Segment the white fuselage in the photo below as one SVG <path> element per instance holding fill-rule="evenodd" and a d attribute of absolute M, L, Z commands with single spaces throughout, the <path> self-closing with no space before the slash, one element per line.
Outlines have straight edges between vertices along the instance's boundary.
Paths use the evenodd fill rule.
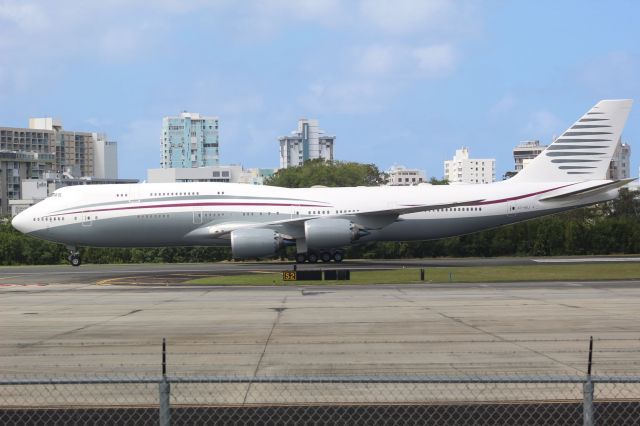
<path fill-rule="evenodd" d="M 61 188 L 48 198 L 16 216 L 12 224 L 23 233 L 70 246 L 133 247 L 200 245 L 225 246 L 230 244 L 229 235 L 223 231 L 248 226 L 257 226 L 277 230 L 296 240 L 304 238 L 304 227 L 286 224 L 294 219 L 341 218 L 364 224 L 368 231 L 359 241 L 403 241 L 435 239 L 470 233 L 612 199 L 617 196 L 618 190 L 597 191 L 590 195 L 543 201 L 541 199 L 598 186 L 612 181 L 578 182 L 501 182 L 483 185 L 459 185 L 396 187 L 305 188 L 300 189 L 220 183 L 182 183 L 79 186 Z M 433 206 L 422 211 L 391 217 L 375 212 L 420 205 Z M 442 208 L 436 206 L 466 202 L 466 206 Z M 378 227 L 375 221 L 383 217 Z"/>

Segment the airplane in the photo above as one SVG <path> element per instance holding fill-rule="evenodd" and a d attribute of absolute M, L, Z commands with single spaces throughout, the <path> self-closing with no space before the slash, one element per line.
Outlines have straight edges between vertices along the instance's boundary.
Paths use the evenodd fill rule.
<path fill-rule="evenodd" d="M 608 180 L 606 174 L 632 104 L 632 100 L 602 100 L 587 112 L 512 179 L 488 184 L 470 184 L 362 187 L 337 187 L 288 188 L 225 183 L 149 183 L 63 187 L 13 218 L 12 225 L 25 234 L 65 245 L 70 252 L 69 261 L 74 266 L 81 265 L 78 246 L 113 247 L 209 246 L 230 246 L 234 260 L 276 256 L 283 246 L 296 244 L 296 262 L 341 262 L 345 254 L 341 249 L 349 245 L 373 241 L 409 241 L 437 239 L 471 233 L 611 200 L 617 197 L 619 189 L 634 179 Z"/>

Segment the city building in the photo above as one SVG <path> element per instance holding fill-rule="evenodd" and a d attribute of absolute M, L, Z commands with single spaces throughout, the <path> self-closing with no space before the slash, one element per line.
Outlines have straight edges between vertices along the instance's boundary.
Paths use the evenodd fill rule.
<path fill-rule="evenodd" d="M 514 170 L 516 173 L 523 169 L 528 163 L 540 154 L 548 145 L 541 145 L 539 140 L 530 140 L 528 141 L 524 141 L 519 144 L 513 149 L 513 153 L 515 164 Z"/>
<path fill-rule="evenodd" d="M 117 143 L 114 141 L 108 141 L 105 134 L 93 133 L 94 141 L 94 172 L 93 177 L 103 179 L 118 179 Z"/>
<path fill-rule="evenodd" d="M 280 148 L 280 168 L 294 167 L 302 165 L 306 161 L 312 159 L 323 159 L 329 161 L 334 160 L 334 148 L 335 136 L 326 135 L 323 131 L 319 129 L 319 122 L 315 119 L 299 119 L 297 130 L 292 132 L 290 136 L 283 136 L 279 138 Z"/>
<path fill-rule="evenodd" d="M 59 120 L 49 117 L 44 118 L 30 118 L 28 128 L 0 127 L 0 216 L 10 213 L 9 201 L 22 199 L 21 182 L 28 179 L 42 179 L 45 173 L 73 174 L 75 178 L 86 177 L 117 179 L 117 146 L 116 142 L 106 140 L 106 136 L 96 133 L 65 130 Z"/>
<path fill-rule="evenodd" d="M 274 169 L 245 169 L 239 165 L 224 165 L 222 166 L 214 166 L 194 168 L 169 168 L 147 169 L 147 181 L 150 183 L 193 182 L 213 182 L 236 183 L 252 184 L 261 185 L 266 177 L 273 175 Z"/>
<path fill-rule="evenodd" d="M 623 142 L 619 138 L 618 143 L 607 172 L 607 179 L 618 180 L 631 177 L 631 162 L 630 164 L 631 149 L 629 144 Z"/>
<path fill-rule="evenodd" d="M 179 116 L 169 116 L 163 118 L 161 141 L 161 168 L 189 168 L 215 166 L 219 165 L 219 119 L 215 117 L 205 117 L 197 113 L 182 112 Z"/>
<path fill-rule="evenodd" d="M 468 148 L 464 147 L 457 150 L 452 160 L 448 160 L 444 162 L 444 178 L 451 183 L 459 183 L 480 184 L 491 183 L 495 181 L 495 159 L 473 159 L 469 158 Z"/>
<path fill-rule="evenodd" d="M 389 171 L 387 171 L 388 177 L 388 185 L 395 186 L 405 186 L 416 185 L 420 183 L 427 182 L 426 174 L 425 174 L 424 170 L 416 169 L 412 169 L 401 166 L 393 165 Z"/>
<path fill-rule="evenodd" d="M 10 213 L 10 200 L 16 200 L 21 198 L 21 184 L 22 180 L 42 177 L 45 172 L 52 169 L 55 163 L 55 159 L 53 154 L 42 152 L 12 151 L 6 151 L 2 150 L 0 153 L 0 216 Z"/>

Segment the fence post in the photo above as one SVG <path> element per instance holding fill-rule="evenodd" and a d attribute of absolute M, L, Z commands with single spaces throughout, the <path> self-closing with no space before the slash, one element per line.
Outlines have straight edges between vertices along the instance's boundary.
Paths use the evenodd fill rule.
<path fill-rule="evenodd" d="M 420 280 L 423 281 L 425 280 L 425 270 L 426 269 L 422 268 L 420 270 Z"/>
<path fill-rule="evenodd" d="M 593 404 L 594 390 L 594 384 L 591 378 L 592 364 L 592 360 L 593 340 L 592 335 L 590 339 L 589 349 L 588 366 L 587 375 L 587 379 L 583 386 L 583 426 L 594 426 L 594 408 Z"/>
<path fill-rule="evenodd" d="M 159 422 L 160 426 L 170 426 L 170 384 L 167 380 L 166 373 L 166 341 L 163 337 L 162 348 L 162 378 L 159 384 Z"/>
<path fill-rule="evenodd" d="M 586 382 L 583 385 L 583 426 L 594 426 L 593 405 L 594 385 L 590 377 L 588 377 Z"/>

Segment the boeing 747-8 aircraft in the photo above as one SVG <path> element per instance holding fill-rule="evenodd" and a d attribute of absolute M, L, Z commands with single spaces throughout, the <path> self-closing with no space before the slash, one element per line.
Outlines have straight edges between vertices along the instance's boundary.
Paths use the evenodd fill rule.
<path fill-rule="evenodd" d="M 221 183 L 189 183 L 77 186 L 58 189 L 48 198 L 19 214 L 11 221 L 14 227 L 25 234 L 66 245 L 71 253 L 69 257 L 72 266 L 80 265 L 78 246 L 114 247 L 203 246 L 231 246 L 234 259 L 274 256 L 283 245 L 296 244 L 298 262 L 341 261 L 343 254 L 337 249 L 356 243 L 372 241 L 406 241 L 435 239 L 466 234 L 614 199 L 619 189 L 631 180 L 614 181 L 606 179 L 606 173 L 632 104 L 632 100 L 603 100 L 586 113 L 515 177 L 505 181 L 482 185 L 463 185 L 395 187 L 287 188 Z"/>

